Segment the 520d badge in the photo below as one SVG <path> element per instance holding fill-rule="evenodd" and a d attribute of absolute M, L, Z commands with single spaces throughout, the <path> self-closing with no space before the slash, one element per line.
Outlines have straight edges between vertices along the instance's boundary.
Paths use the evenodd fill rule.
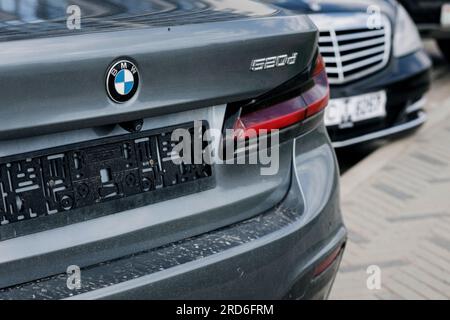
<path fill-rule="evenodd" d="M 287 66 L 295 64 L 297 60 L 298 54 L 299 53 L 295 52 L 290 56 L 287 55 L 289 54 L 278 55 L 280 56 L 275 56 L 252 60 L 250 68 L 251 71 L 259 71 L 264 70 L 281 67 Z"/>
<path fill-rule="evenodd" d="M 119 103 L 123 103 L 129 101 L 135 94 L 139 86 L 139 73 L 137 68 L 135 64 L 128 60 L 120 60 L 112 65 L 108 71 L 106 79 L 106 87 L 109 97 L 115 102 Z"/>

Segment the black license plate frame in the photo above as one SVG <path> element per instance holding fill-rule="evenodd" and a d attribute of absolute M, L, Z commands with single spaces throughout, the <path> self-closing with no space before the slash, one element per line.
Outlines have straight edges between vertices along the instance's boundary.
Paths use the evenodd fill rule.
<path fill-rule="evenodd" d="M 173 126 L 104 138 L 4 157 L 0 159 L 0 241 L 21 236 L 128 210 L 206 190 L 215 187 L 213 166 L 205 163 L 200 164 L 176 165 L 167 159 L 174 145 L 170 140 L 171 133 L 176 129 L 186 129 L 193 133 L 195 123 L 191 122 Z M 19 211 L 25 216 L 2 224 L 3 219 L 10 218 Z M 208 123 L 202 120 L 200 128 L 203 132 L 208 129 Z M 128 149 L 128 159 L 123 157 L 126 144 Z M 32 201 L 41 192 L 43 199 Z M 147 164 L 144 165 L 143 157 L 147 157 Z M 84 192 L 87 187 L 87 195 L 83 198 Z M 43 204 L 38 201 L 45 201 L 45 209 Z M 77 168 L 75 158 L 79 161 Z"/>

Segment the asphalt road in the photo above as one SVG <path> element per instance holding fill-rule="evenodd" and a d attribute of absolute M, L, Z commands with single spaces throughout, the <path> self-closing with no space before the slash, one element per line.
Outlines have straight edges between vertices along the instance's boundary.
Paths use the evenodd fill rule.
<path fill-rule="evenodd" d="M 381 147 L 384 146 L 390 142 L 389 140 L 379 140 L 374 142 L 365 144 L 360 146 L 335 150 L 337 155 L 341 172 L 341 175 L 365 158 Z M 433 80 L 435 84 L 444 81 L 445 77 L 450 71 L 450 64 L 445 61 L 440 52 L 435 42 L 431 40 L 425 40 L 425 48 L 431 57 L 433 61 L 434 68 L 433 73 Z"/>

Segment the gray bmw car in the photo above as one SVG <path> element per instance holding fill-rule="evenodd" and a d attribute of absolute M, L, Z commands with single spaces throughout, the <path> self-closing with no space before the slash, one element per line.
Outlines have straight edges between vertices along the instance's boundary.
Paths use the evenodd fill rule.
<path fill-rule="evenodd" d="M 180 0 L 88 1 L 36 1 L 0 1 L 0 73 L 1 77 L 0 142 L 0 299 L 322 299 L 328 296 L 343 252 L 346 236 L 339 205 L 338 170 L 333 150 L 323 122 L 323 111 L 328 101 L 329 89 L 323 60 L 318 52 L 318 30 L 307 16 L 289 14 L 259 2 L 206 0 L 193 2 Z M 263 160 L 253 156 L 265 153 Z"/>

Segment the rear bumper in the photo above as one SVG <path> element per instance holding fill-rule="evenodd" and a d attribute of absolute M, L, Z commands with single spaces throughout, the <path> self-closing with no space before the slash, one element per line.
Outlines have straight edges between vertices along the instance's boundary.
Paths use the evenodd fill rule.
<path fill-rule="evenodd" d="M 423 108 L 425 107 L 425 95 L 429 89 L 431 82 L 431 61 L 423 50 L 401 58 L 393 58 L 387 68 L 380 72 L 355 83 L 343 86 L 336 86 L 331 89 L 332 98 L 338 98 L 358 95 L 385 90 L 387 94 L 386 117 L 382 119 L 373 119 L 356 123 L 350 128 L 340 128 L 336 126 L 327 127 L 334 147 L 344 147 L 380 138 L 388 137 L 404 131 L 410 130 L 423 124 L 426 118 Z"/>
<path fill-rule="evenodd" d="M 0 299 L 61 299 L 65 298 L 88 299 L 274 299 L 284 298 L 295 299 L 303 298 L 307 299 L 326 298 L 329 292 L 339 264 L 342 251 L 326 270 L 314 277 L 314 270 L 331 253 L 345 245 L 346 231 L 343 225 L 339 204 L 338 171 L 333 151 L 325 132 L 323 126 L 308 134 L 311 138 L 294 141 L 292 181 L 288 194 L 279 205 L 250 219 L 207 233 L 129 256 L 81 269 L 81 288 L 77 290 L 67 289 L 67 274 L 62 274 L 0 290 Z"/>

